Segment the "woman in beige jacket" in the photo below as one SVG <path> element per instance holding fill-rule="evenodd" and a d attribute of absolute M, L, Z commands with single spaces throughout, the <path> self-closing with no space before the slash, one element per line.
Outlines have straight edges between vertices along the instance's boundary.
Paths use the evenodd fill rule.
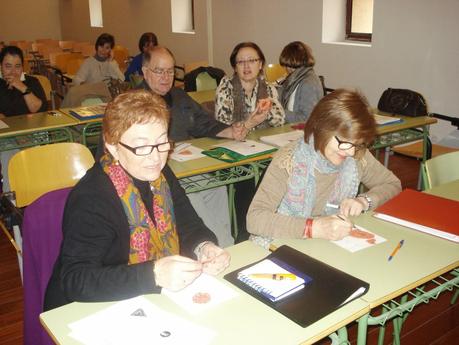
<path fill-rule="evenodd" d="M 399 179 L 372 156 L 367 147 L 374 139 L 376 132 L 376 124 L 365 98 L 356 91 L 338 89 L 321 99 L 314 109 L 305 126 L 303 138 L 280 149 L 275 155 L 261 183 L 249 209 L 247 217 L 248 230 L 251 234 L 271 238 L 321 238 L 331 240 L 341 239 L 350 232 L 352 224 L 348 218 L 374 208 L 401 192 L 401 184 Z M 358 194 L 358 189 L 361 182 L 368 190 L 365 194 Z"/>

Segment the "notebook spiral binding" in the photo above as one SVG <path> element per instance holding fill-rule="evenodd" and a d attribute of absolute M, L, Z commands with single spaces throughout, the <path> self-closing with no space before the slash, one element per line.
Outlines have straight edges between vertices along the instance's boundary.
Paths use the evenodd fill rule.
<path fill-rule="evenodd" d="M 244 275 L 239 274 L 238 277 L 238 279 L 258 292 L 259 292 L 268 296 L 270 296 L 270 295 L 272 291 L 263 287 L 248 277 Z"/>

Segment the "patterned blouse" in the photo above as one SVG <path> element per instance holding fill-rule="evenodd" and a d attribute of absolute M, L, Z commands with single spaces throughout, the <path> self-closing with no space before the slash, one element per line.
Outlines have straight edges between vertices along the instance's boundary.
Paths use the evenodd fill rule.
<path fill-rule="evenodd" d="M 216 91 L 216 110 L 215 112 L 217 120 L 226 124 L 230 125 L 234 122 L 233 117 L 234 104 L 233 99 L 233 86 L 229 77 L 225 76 L 221 81 Z M 257 126 L 256 128 L 261 127 L 266 127 L 266 123 L 273 127 L 282 126 L 285 122 L 285 115 L 284 110 L 279 101 L 277 91 L 273 85 L 268 84 L 267 89 L 268 95 L 272 102 L 272 106 L 270 112 L 268 113 L 267 120 Z M 257 101 L 258 79 L 255 86 L 252 91 L 251 95 L 245 95 L 245 107 L 250 110 L 250 114 L 255 110 Z"/>

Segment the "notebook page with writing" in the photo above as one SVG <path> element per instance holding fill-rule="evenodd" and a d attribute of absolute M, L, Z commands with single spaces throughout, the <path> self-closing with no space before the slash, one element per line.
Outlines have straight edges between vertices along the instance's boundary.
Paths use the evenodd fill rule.
<path fill-rule="evenodd" d="M 274 302 L 278 301 L 304 288 L 305 284 L 312 280 L 311 278 L 305 275 L 301 277 L 288 270 L 269 259 L 266 259 L 238 273 L 238 279 L 258 292 L 265 297 Z M 293 273 L 294 278 L 282 278 L 284 273 L 288 275 Z M 275 278 L 277 274 L 277 280 Z"/>

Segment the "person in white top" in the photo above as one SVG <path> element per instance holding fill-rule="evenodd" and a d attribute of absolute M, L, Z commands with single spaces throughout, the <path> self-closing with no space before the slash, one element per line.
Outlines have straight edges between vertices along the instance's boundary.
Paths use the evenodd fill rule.
<path fill-rule="evenodd" d="M 111 34 L 103 33 L 96 39 L 95 48 L 96 52 L 94 56 L 87 58 L 82 65 L 73 79 L 73 84 L 78 85 L 84 83 L 96 83 L 104 81 L 104 82 L 108 83 L 111 78 L 119 80 L 124 80 L 124 76 L 119 67 L 117 62 L 113 59 L 112 50 L 115 44 L 115 39 Z"/>

